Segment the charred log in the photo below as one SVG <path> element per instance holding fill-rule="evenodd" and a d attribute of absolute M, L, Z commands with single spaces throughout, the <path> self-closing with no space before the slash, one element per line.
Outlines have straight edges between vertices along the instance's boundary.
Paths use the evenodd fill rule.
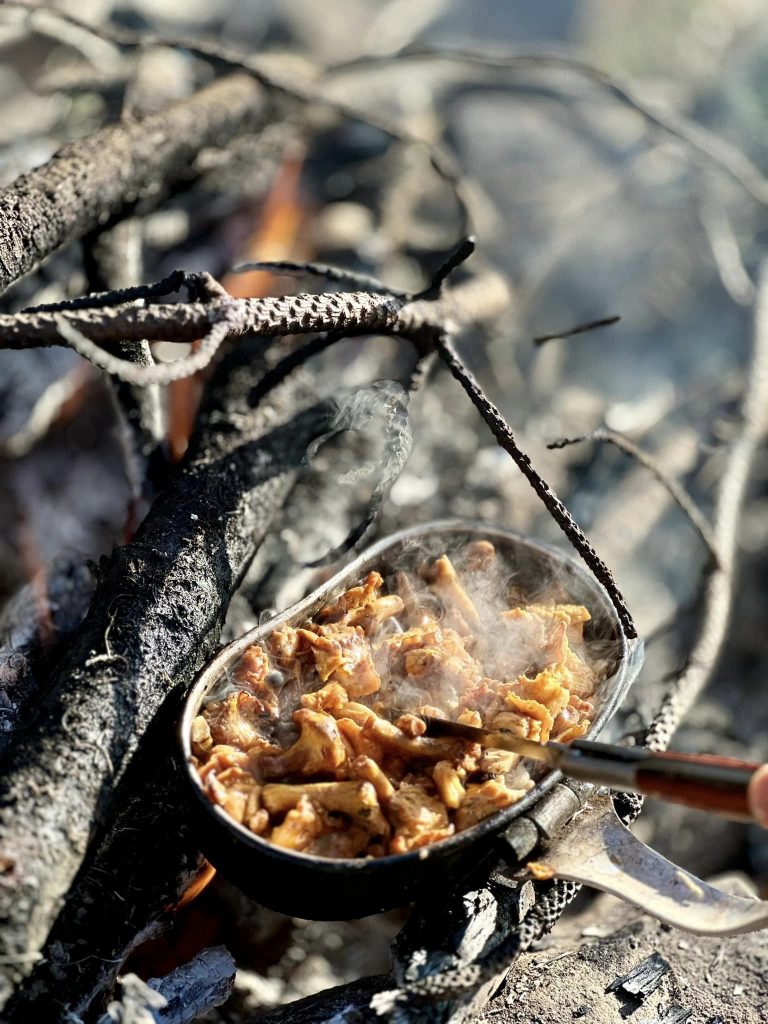
<path fill-rule="evenodd" d="M 231 991 L 235 973 L 235 962 L 225 947 L 214 947 L 203 951 L 190 962 L 181 966 L 165 977 L 142 982 L 135 974 L 121 979 L 122 999 L 110 1005 L 108 1012 L 98 1024 L 110 1024 L 117 1019 L 125 1021 L 139 1019 L 142 1013 L 159 1024 L 188 1024 L 206 1011 L 225 1002 Z"/>
<path fill-rule="evenodd" d="M 61 652 L 61 644 L 80 623 L 86 613 L 94 586 L 92 572 L 84 563 L 64 561 L 50 567 L 46 579 L 29 583 L 8 603 L 0 617 L 0 757 L 10 748 L 18 731 L 26 725 L 34 707 L 46 691 L 48 668 Z"/>
<path fill-rule="evenodd" d="M 147 727 L 172 690 L 187 681 L 215 645 L 228 602 L 289 487 L 311 441 L 326 429 L 338 410 L 333 403 L 324 403 L 288 419 L 297 399 L 295 386 L 288 380 L 255 415 L 248 405 L 248 395 L 264 364 L 243 346 L 217 373 L 199 431 L 183 468 L 156 501 L 132 544 L 117 549 L 100 567 L 98 586 L 88 615 L 52 676 L 52 694 L 39 719 L 10 754 L 1 785 L 0 828 L 2 835 L 0 890 L 2 1002 L 15 982 L 30 970 L 87 850 L 89 839 L 105 820 L 115 791 Z"/>

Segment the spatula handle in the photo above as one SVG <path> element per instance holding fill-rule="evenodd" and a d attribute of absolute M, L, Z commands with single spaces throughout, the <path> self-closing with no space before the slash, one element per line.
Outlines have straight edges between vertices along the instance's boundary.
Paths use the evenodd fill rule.
<path fill-rule="evenodd" d="M 747 793 L 750 781 L 759 764 L 733 759 L 708 755 L 691 755 L 675 753 L 652 754 L 637 765 L 638 791 L 646 795 L 727 816 L 747 820 L 751 819 Z"/>
<path fill-rule="evenodd" d="M 754 772 L 761 766 L 757 763 L 705 754 L 659 753 L 639 748 L 626 748 L 587 741 L 576 741 L 567 747 L 560 764 L 564 773 L 583 780 L 606 784 L 614 788 L 629 791 L 742 820 L 752 820 L 748 800 L 748 787 Z"/>

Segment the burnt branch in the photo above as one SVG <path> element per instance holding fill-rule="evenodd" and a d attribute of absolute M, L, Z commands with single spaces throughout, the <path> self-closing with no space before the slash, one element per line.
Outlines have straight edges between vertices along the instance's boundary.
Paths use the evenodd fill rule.
<path fill-rule="evenodd" d="M 699 535 L 714 562 L 719 563 L 718 543 L 715 533 L 701 510 L 688 492 L 678 481 L 671 477 L 653 457 L 621 433 L 607 428 L 600 428 L 582 436 L 560 439 L 547 445 L 551 450 L 564 448 L 576 444 L 589 441 L 611 444 L 648 470 L 665 489 Z"/>
<path fill-rule="evenodd" d="M 168 296 L 184 287 L 192 295 L 197 295 L 201 275 L 191 274 L 181 270 L 176 270 L 160 281 L 152 284 L 141 284 L 92 293 L 56 302 L 37 305 L 23 310 L 25 314 L 99 308 L 118 305 L 134 301 Z"/>
<path fill-rule="evenodd" d="M 99 296 L 88 296 L 88 308 L 70 307 L 0 316 L 0 347 L 21 348 L 61 344 L 65 341 L 92 362 L 131 384 L 165 383 L 191 374 L 209 364 L 225 337 L 249 334 L 265 337 L 330 332 L 327 344 L 342 336 L 373 333 L 398 334 L 428 347 L 436 330 L 497 316 L 509 303 L 509 290 L 501 278 L 491 274 L 469 281 L 452 290 L 442 292 L 442 273 L 447 273 L 472 251 L 464 247 L 459 258 L 455 253 L 427 291 L 412 299 L 398 294 L 360 291 L 234 300 L 208 275 L 199 275 L 199 280 L 181 276 L 172 279 L 206 287 L 206 301 L 143 305 L 132 302 L 112 305 L 114 293 L 105 293 L 104 307 L 97 306 Z M 119 358 L 104 348 L 118 338 L 122 344 L 161 340 L 189 343 L 204 337 L 200 349 L 181 360 L 160 366 L 144 367 Z M 162 281 L 151 289 L 168 287 Z"/>
<path fill-rule="evenodd" d="M 277 261 L 253 261 L 234 266 L 232 273 L 243 273 L 256 270 L 268 272 L 273 275 L 300 276 L 312 276 L 347 284 L 370 291 L 387 292 L 399 298 L 405 298 L 406 294 L 389 289 L 376 277 L 358 272 L 325 264 L 313 262 L 299 262 L 284 260 Z"/>
<path fill-rule="evenodd" d="M 0 784 L 0 864 L 0 1003 L 5 1002 L 13 985 L 30 970 L 86 852 L 90 836 L 104 823 L 119 783 L 146 730 L 174 688 L 184 684 L 215 647 L 228 602 L 286 494 L 312 440 L 327 429 L 337 410 L 333 403 L 323 403 L 291 417 L 299 396 L 289 380 L 270 396 L 269 406 L 254 413 L 247 399 L 254 382 L 266 368 L 256 353 L 238 349 L 212 379 L 210 400 L 185 464 L 165 491 L 159 495 L 133 541 L 103 562 L 90 611 L 51 676 L 52 693 L 37 721 L 11 751 Z"/>
<path fill-rule="evenodd" d="M 183 302 L 142 306 L 129 304 L 52 312 L 34 312 L 0 316 L 0 347 L 22 349 L 41 346 L 66 344 L 59 327 L 64 324 L 95 345 L 109 344 L 117 338 L 126 342 L 165 340 L 190 343 L 202 338 L 219 322 L 230 321 L 230 335 L 254 334 L 264 337 L 343 330 L 362 333 L 384 329 L 395 325 L 403 302 L 388 293 L 341 292 L 318 295 L 302 294 L 293 296 L 250 299 L 217 298 L 210 301 Z"/>
<path fill-rule="evenodd" d="M 263 398 L 295 370 L 302 366 L 312 358 L 320 354 L 347 335 L 342 332 L 329 332 L 317 336 L 296 347 L 266 372 L 252 388 L 249 397 L 249 402 L 252 407 L 256 407 Z"/>
<path fill-rule="evenodd" d="M 438 355 L 465 391 L 491 430 L 498 443 L 510 456 L 531 485 L 559 527 L 598 580 L 605 588 L 618 614 L 626 636 L 632 639 L 638 635 L 631 615 L 612 575 L 568 510 L 552 489 L 535 469 L 527 455 L 519 448 L 511 428 L 495 405 L 489 401 L 475 377 L 459 357 L 452 343 L 446 335 L 435 339 Z"/>
<path fill-rule="evenodd" d="M 221 304 L 220 319 L 212 324 L 195 351 L 180 359 L 164 364 L 146 363 L 138 357 L 147 345 L 147 341 L 140 341 L 133 346 L 134 358 L 123 358 L 113 355 L 92 342 L 71 325 L 63 315 L 56 316 L 56 322 L 60 333 L 75 351 L 95 365 L 120 381 L 128 384 L 145 388 L 169 383 L 192 375 L 208 366 L 227 337 L 241 325 L 237 314 L 226 302 Z"/>
<path fill-rule="evenodd" d="M 144 31 L 134 32 L 127 28 L 113 26 L 107 29 L 91 25 L 66 12 L 23 0 L 9 0 L 7 7 L 36 12 L 77 28 L 122 49 L 133 49 L 158 46 L 184 50 L 210 63 L 217 68 L 247 73 L 263 86 L 310 106 L 323 107 L 342 116 L 374 127 L 401 144 L 424 149 L 436 174 L 450 189 L 456 204 L 459 217 L 458 234 L 464 237 L 471 229 L 470 202 L 468 198 L 465 178 L 452 156 L 442 146 L 407 133 L 396 123 L 387 117 L 358 109 L 354 105 L 323 95 L 314 81 L 304 84 L 298 83 L 294 74 L 287 78 L 266 69 L 257 58 L 211 41 L 202 42 L 198 39 L 182 38 Z"/>
<path fill-rule="evenodd" d="M 454 1016 L 452 1004 L 460 1003 L 470 994 L 494 981 L 498 982 L 516 958 L 551 929 L 567 906 L 579 891 L 580 886 L 572 882 L 556 881 L 534 884 L 535 897 L 517 925 L 506 928 L 506 934 L 483 955 L 473 960 L 460 960 L 447 969 L 424 973 L 418 980 L 404 979 L 398 988 L 378 992 L 370 999 L 370 1007 L 380 1015 L 389 1014 L 389 1019 L 404 1024 L 410 1021 L 429 1019 L 436 1021 L 463 1021 L 468 1016 L 459 1012 Z M 432 1012 L 428 1008 L 429 1004 L 439 1004 Z"/>
<path fill-rule="evenodd" d="M 160 1024 L 189 1024 L 205 1012 L 224 1003 L 231 993 L 236 969 L 234 959 L 225 947 L 203 949 L 193 960 L 177 968 L 165 977 L 143 981 L 132 973 L 120 979 L 121 999 L 109 1005 L 107 1012 L 97 1024 L 112 1024 L 115 1020 L 138 1021 L 144 1015 Z"/>
<path fill-rule="evenodd" d="M 580 324 L 565 330 L 534 337 L 533 342 L 535 346 L 540 346 L 549 341 L 563 339 L 604 327 L 610 326 L 620 321 L 621 317 L 616 315 Z"/>
<path fill-rule="evenodd" d="M 462 264 L 474 253 L 476 246 L 476 239 L 472 236 L 468 236 L 452 251 L 436 271 L 428 287 L 414 298 L 432 298 L 440 294 L 444 284 L 456 269 Z"/>
<path fill-rule="evenodd" d="M 19 985 L 5 1009 L 8 1021 L 24 1024 L 35 1012 L 40 1019 L 58 1019 L 65 1008 L 80 1017 L 88 1017 L 110 991 L 127 957 L 140 945 L 164 932 L 172 920 L 175 906 L 204 863 L 199 853 L 199 837 L 189 812 L 187 787 L 179 765 L 168 749 L 168 737 L 173 734 L 173 701 L 167 710 L 161 713 L 143 742 L 115 802 L 119 807 L 67 894 L 45 946 L 42 958 L 26 981 Z"/>
<path fill-rule="evenodd" d="M 65 145 L 48 162 L 0 191 L 0 292 L 34 268 L 60 246 L 99 227 L 107 219 L 156 189 L 159 181 L 166 185 L 190 175 L 190 167 L 202 149 L 229 142 L 235 135 L 258 128 L 263 121 L 264 101 L 262 88 L 250 75 L 236 74 L 216 81 L 192 96 L 142 120 L 109 125 L 87 137 Z"/>
<path fill-rule="evenodd" d="M 156 451 L 162 442 L 164 427 L 164 415 L 159 386 L 139 387 L 119 380 L 111 381 L 112 393 L 119 418 L 119 435 L 127 477 L 131 490 L 131 513 L 142 493 L 147 459 Z M 100 292 L 113 288 L 127 289 L 136 285 L 143 277 L 143 264 L 142 226 L 137 218 L 129 218 L 118 223 L 110 230 L 92 233 L 83 240 L 83 259 L 89 290 Z M 144 341 L 136 345 L 116 343 L 117 355 L 128 361 L 145 367 L 154 366 L 154 359 L 148 343 Z"/>

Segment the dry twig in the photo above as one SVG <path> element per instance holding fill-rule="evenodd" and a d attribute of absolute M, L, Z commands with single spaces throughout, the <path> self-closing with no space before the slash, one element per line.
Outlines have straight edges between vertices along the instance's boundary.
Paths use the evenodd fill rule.
<path fill-rule="evenodd" d="M 612 325 L 620 321 L 621 317 L 617 315 L 586 322 L 564 330 L 534 337 L 533 341 L 536 346 L 540 346 L 552 340 L 564 339 L 576 335 L 604 327 Z"/>
<path fill-rule="evenodd" d="M 587 441 L 592 441 L 611 444 L 632 458 L 646 469 L 661 483 L 675 503 L 683 512 L 702 540 L 715 564 L 719 562 L 717 539 L 710 524 L 698 506 L 682 485 L 668 474 L 654 458 L 621 433 L 607 428 L 599 428 L 583 436 L 559 439 L 547 445 L 548 449 L 559 449 Z"/>
<path fill-rule="evenodd" d="M 564 54 L 527 52 L 495 55 L 461 48 L 434 49 L 417 46 L 407 48 L 394 55 L 370 56 L 334 66 L 330 71 L 338 75 L 350 70 L 367 71 L 379 64 L 405 60 L 442 61 L 505 71 L 551 69 L 562 69 L 594 82 L 602 87 L 620 102 L 639 113 L 649 124 L 682 142 L 689 151 L 728 174 L 754 199 L 761 204 L 768 204 L 768 181 L 751 160 L 735 146 L 705 128 L 677 114 L 661 110 L 642 100 L 633 88 L 602 69 Z"/>
<path fill-rule="evenodd" d="M 725 639 L 730 618 L 741 514 L 754 458 L 768 434 L 768 264 L 762 263 L 758 282 L 754 317 L 752 358 L 746 373 L 746 387 L 742 407 L 740 432 L 731 444 L 726 465 L 718 484 L 713 527 L 719 558 L 708 574 L 703 591 L 703 611 L 696 638 L 689 655 L 686 667 L 672 686 L 644 737 L 645 745 L 658 750 L 667 747 L 681 719 L 696 700 L 712 675 Z"/>

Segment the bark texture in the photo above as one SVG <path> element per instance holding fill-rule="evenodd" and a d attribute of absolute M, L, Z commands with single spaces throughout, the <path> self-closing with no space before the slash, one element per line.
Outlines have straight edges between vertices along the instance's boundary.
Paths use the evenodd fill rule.
<path fill-rule="evenodd" d="M 201 866 L 197 833 L 189 809 L 189 796 L 184 778 L 174 754 L 175 701 L 171 701 L 141 745 L 116 800 L 120 808 L 68 893 L 43 952 L 43 957 L 6 1004 L 2 1024 L 24 1024 L 34 1018 L 58 1020 L 66 1011 L 86 1020 L 102 1008 L 129 953 L 146 940 L 162 933 L 173 919 L 173 909 Z"/>
<path fill-rule="evenodd" d="M 45 581 L 44 594 L 36 583 L 27 584 L 9 603 L 0 615 L 0 760 L 11 745 L 47 689 L 47 671 L 68 636 L 86 614 L 93 589 L 93 579 L 88 566 L 82 562 L 62 560 L 49 568 Z"/>
<path fill-rule="evenodd" d="M 60 317 L 90 341 L 111 346 L 117 338 L 126 342 L 168 340 L 191 343 L 208 333 L 214 324 L 225 319 L 231 320 L 231 334 L 255 333 L 265 337 L 319 331 L 353 330 L 359 332 L 390 328 L 396 324 L 402 302 L 388 294 L 353 292 L 321 295 L 305 294 L 290 296 L 239 300 L 227 298 L 212 301 L 153 305 L 143 307 L 130 304 L 53 312 L 34 312 L 0 316 L 0 347 L 20 349 L 42 346 L 67 344 L 58 327 Z"/>
<path fill-rule="evenodd" d="M 53 692 L 40 718 L 10 754 L 0 786 L 0 1007 L 16 983 L 32 968 L 84 857 L 92 835 L 105 821 L 117 786 L 148 727 L 172 690 L 188 682 L 215 645 L 229 600 L 282 501 L 311 441 L 327 428 L 336 411 L 334 403 L 323 403 L 291 417 L 298 387 L 290 379 L 255 413 L 248 407 L 248 394 L 264 366 L 246 343 L 224 364 L 211 383 L 212 402 L 202 414 L 200 430 L 181 471 L 156 501 L 134 540 L 103 561 L 90 611 L 53 674 Z"/>
<path fill-rule="evenodd" d="M 216 81 L 191 96 L 139 121 L 126 121 L 104 127 L 92 135 L 65 145 L 44 165 L 19 178 L 0 192 L 0 293 L 67 241 L 80 237 L 104 223 L 128 205 L 188 175 L 192 164 L 202 148 L 227 144 L 235 135 L 257 129 L 263 121 L 264 91 L 254 78 L 243 73 L 231 75 Z"/>

